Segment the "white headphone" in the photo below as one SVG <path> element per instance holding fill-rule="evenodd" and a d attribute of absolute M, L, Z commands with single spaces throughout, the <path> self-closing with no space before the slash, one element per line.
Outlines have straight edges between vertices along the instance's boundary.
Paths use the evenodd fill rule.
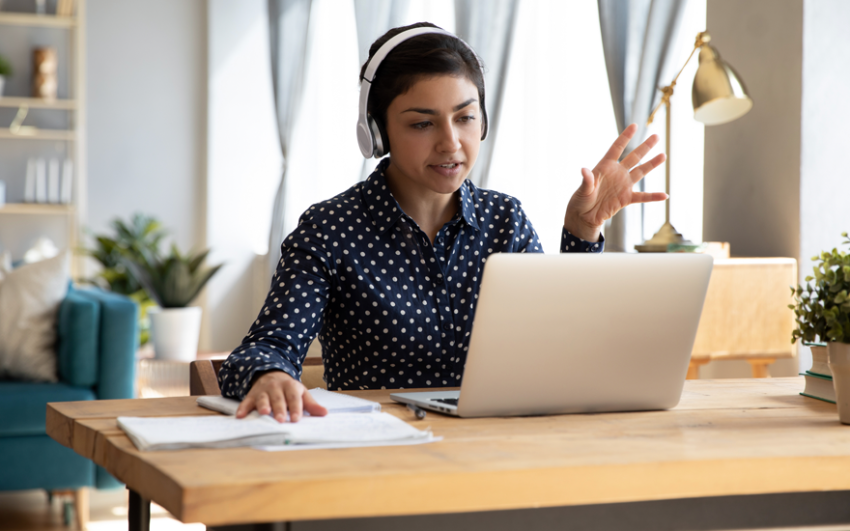
<path fill-rule="evenodd" d="M 403 32 L 393 37 L 380 47 L 368 61 L 361 83 L 359 103 L 359 114 L 357 126 L 357 134 L 358 142 L 361 152 L 365 158 L 381 158 L 387 153 L 386 142 L 378 124 L 367 110 L 368 101 L 371 85 L 374 81 L 376 72 L 381 63 L 392 50 L 401 43 L 411 38 L 425 34 L 441 34 L 456 38 L 474 53 L 470 46 L 458 37 L 447 31 L 434 27 L 418 27 Z M 481 105 L 483 124 L 481 141 L 486 138 L 488 131 L 488 121 L 486 112 L 482 101 Z M 483 68 L 481 73 L 483 81 Z"/>

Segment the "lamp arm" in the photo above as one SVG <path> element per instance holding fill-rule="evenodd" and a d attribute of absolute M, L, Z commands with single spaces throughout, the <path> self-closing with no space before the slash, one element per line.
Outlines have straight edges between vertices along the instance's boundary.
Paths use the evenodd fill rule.
<path fill-rule="evenodd" d="M 647 126 L 653 123 L 656 112 L 660 109 L 661 106 L 667 104 L 672 95 L 678 79 L 697 50 L 709 42 L 711 38 L 708 31 L 698 33 L 696 38 L 694 47 L 686 61 L 673 80 L 670 85 L 667 86 L 660 89 L 663 94 L 661 101 L 658 104 L 652 111 L 647 122 Z"/>

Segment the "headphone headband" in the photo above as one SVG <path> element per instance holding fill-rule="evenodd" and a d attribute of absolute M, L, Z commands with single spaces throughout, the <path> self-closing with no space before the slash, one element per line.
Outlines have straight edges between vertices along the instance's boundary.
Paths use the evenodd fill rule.
<path fill-rule="evenodd" d="M 440 34 L 455 38 L 466 46 L 474 54 L 470 46 L 457 36 L 443 29 L 434 27 L 417 27 L 400 33 L 387 41 L 369 59 L 361 81 L 357 130 L 358 143 L 362 154 L 366 158 L 380 158 L 388 152 L 386 148 L 387 144 L 377 123 L 368 113 L 368 100 L 372 82 L 381 63 L 394 48 L 403 42 L 417 36 L 427 34 Z M 486 138 L 488 130 L 486 113 L 482 104 L 482 113 L 484 122 L 482 140 Z"/>

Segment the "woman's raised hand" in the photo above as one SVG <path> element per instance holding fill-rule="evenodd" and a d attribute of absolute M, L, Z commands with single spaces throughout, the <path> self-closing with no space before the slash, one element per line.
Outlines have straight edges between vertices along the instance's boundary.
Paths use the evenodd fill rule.
<path fill-rule="evenodd" d="M 635 192 L 632 187 L 651 171 L 665 161 L 666 157 L 663 153 L 638 166 L 639 162 L 657 143 L 658 137 L 654 134 L 620 161 L 620 156 L 638 129 L 636 123 L 627 127 L 592 171 L 582 167 L 582 183 L 570 199 L 565 215 L 564 226 L 571 234 L 587 241 L 598 241 L 603 224 L 621 209 L 631 204 L 660 201 L 667 199 L 667 194 L 662 192 Z"/>
<path fill-rule="evenodd" d="M 281 371 L 270 371 L 255 379 L 249 392 L 241 402 L 236 413 L 236 418 L 243 418 L 255 409 L 262 415 L 272 414 L 278 422 L 285 422 L 288 410 L 291 422 L 297 422 L 302 416 L 302 412 L 306 411 L 314 416 L 323 416 L 327 414 L 327 409 L 316 402 L 302 383 Z"/>

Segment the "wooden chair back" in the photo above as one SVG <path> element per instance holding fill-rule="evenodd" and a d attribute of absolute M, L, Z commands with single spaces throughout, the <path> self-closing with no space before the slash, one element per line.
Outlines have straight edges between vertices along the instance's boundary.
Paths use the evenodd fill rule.
<path fill-rule="evenodd" d="M 225 359 L 197 360 L 190 363 L 190 395 L 194 396 L 205 395 L 221 395 L 217 375 Z M 302 382 L 309 390 L 317 387 L 327 388 L 323 378 L 324 367 L 322 358 L 312 357 L 305 359 L 302 368 Z"/>

